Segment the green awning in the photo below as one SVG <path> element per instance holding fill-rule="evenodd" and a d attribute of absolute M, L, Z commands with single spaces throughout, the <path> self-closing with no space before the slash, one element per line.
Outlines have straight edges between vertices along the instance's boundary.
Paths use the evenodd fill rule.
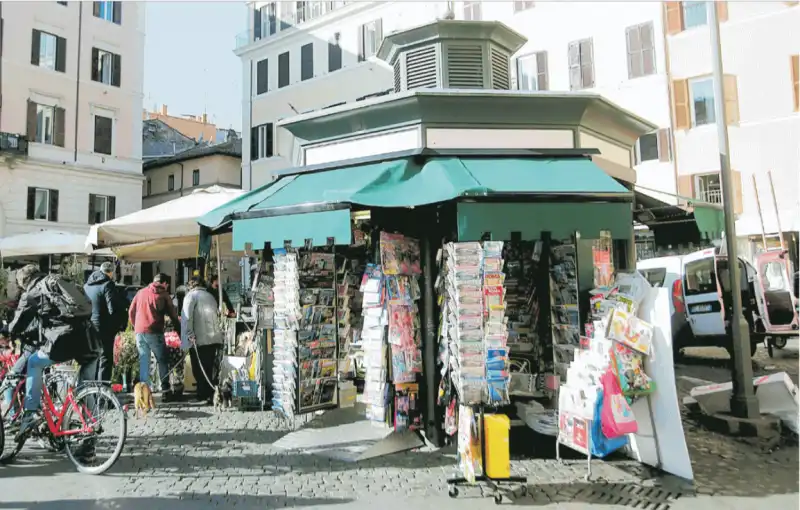
<path fill-rule="evenodd" d="M 695 204 L 693 209 L 694 217 L 697 227 L 702 237 L 710 240 L 715 239 L 721 239 L 724 228 L 724 212 L 719 208 L 703 206 Z"/>
<path fill-rule="evenodd" d="M 629 199 L 631 195 L 627 189 L 605 173 L 588 158 L 530 158 L 494 157 L 441 157 L 419 162 L 411 157 L 346 167 L 325 171 L 302 173 L 281 178 L 275 182 L 245 195 L 207 214 L 199 220 L 200 224 L 213 229 L 227 222 L 233 222 L 234 249 L 242 249 L 247 242 L 258 248 L 265 242 L 282 243 L 291 239 L 296 246 L 304 244 L 301 240 L 311 239 L 316 244 L 325 244 L 329 238 L 334 238 L 337 244 L 349 244 L 350 220 L 347 211 L 350 204 L 374 207 L 413 207 L 461 198 L 498 197 L 574 197 L 600 201 L 612 197 Z"/>

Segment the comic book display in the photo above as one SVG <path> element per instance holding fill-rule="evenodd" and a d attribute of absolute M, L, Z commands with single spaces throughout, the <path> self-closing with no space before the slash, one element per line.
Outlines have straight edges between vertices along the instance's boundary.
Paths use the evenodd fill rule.
<path fill-rule="evenodd" d="M 558 381 L 563 381 L 566 376 L 568 366 L 573 357 L 573 353 L 580 343 L 580 318 L 578 302 L 578 289 L 576 251 L 574 244 L 557 244 L 551 247 L 550 262 L 551 313 L 554 374 Z M 557 389 L 557 383 L 549 385 L 551 390 Z"/>
<path fill-rule="evenodd" d="M 298 259 L 295 251 L 277 248 L 273 253 L 274 257 L 273 271 L 273 318 L 274 322 L 273 343 L 273 369 L 272 408 L 289 417 L 294 416 L 297 411 L 295 407 L 297 358 L 297 338 L 301 314 L 299 303 Z"/>

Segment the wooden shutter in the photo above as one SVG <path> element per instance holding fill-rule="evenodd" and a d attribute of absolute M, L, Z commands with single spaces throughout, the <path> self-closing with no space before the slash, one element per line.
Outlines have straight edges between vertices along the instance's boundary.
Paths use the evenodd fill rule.
<path fill-rule="evenodd" d="M 629 80 L 641 76 L 643 71 L 640 57 L 641 45 L 640 35 L 638 26 L 627 27 L 626 30 L 627 64 Z"/>
<path fill-rule="evenodd" d="M 580 82 L 581 78 L 580 67 L 580 51 L 578 42 L 570 42 L 568 48 L 568 61 L 570 84 L 570 90 L 576 90 L 580 89 Z"/>
<path fill-rule="evenodd" d="M 59 191 L 54 189 L 49 189 L 49 214 L 48 221 L 57 222 L 59 221 L 58 217 L 59 203 Z"/>
<path fill-rule="evenodd" d="M 94 2 L 93 3 L 93 15 L 96 17 L 100 17 L 101 3 L 101 2 L 96 1 Z"/>
<path fill-rule="evenodd" d="M 107 196 L 107 215 L 106 222 L 115 218 L 116 200 L 114 196 Z"/>
<path fill-rule="evenodd" d="M 251 148 L 251 161 L 254 161 L 258 159 L 258 126 L 251 128 L 251 145 L 250 150 Z"/>
<path fill-rule="evenodd" d="M 121 21 L 122 1 L 113 1 L 113 8 L 112 19 L 115 24 L 121 25 Z"/>
<path fill-rule="evenodd" d="M 61 72 L 66 72 L 66 39 L 62 37 L 56 37 L 56 55 L 55 70 Z"/>
<path fill-rule="evenodd" d="M 89 194 L 88 203 L 88 224 L 91 225 L 95 224 L 95 207 L 94 209 L 95 195 L 93 194 Z"/>
<path fill-rule="evenodd" d="M 366 25 L 361 25 L 357 32 L 358 38 L 357 43 L 358 57 L 358 61 L 361 62 L 365 60 L 365 40 L 364 36 L 366 29 Z"/>
<path fill-rule="evenodd" d="M 581 82 L 583 88 L 590 88 L 594 87 L 595 82 L 593 58 L 593 39 L 588 39 L 580 42 Z"/>
<path fill-rule="evenodd" d="M 732 183 L 733 199 L 733 209 L 735 214 L 741 214 L 743 211 L 743 190 L 741 172 L 735 170 L 731 170 Z"/>
<path fill-rule="evenodd" d="M 665 7 L 665 19 L 667 34 L 672 35 L 679 33 L 683 30 L 683 15 L 682 2 L 678 1 L 668 1 L 664 3 Z"/>
<path fill-rule="evenodd" d="M 99 82 L 100 81 L 99 60 L 99 50 L 93 46 L 91 56 L 91 80 Z"/>
<path fill-rule="evenodd" d="M 264 59 L 257 62 L 256 71 L 256 94 L 262 94 L 268 92 L 268 59 Z"/>
<path fill-rule="evenodd" d="M 546 51 L 541 51 L 536 54 L 537 68 L 538 73 L 537 76 L 537 85 L 539 91 L 545 91 L 549 89 L 548 74 L 548 55 Z"/>
<path fill-rule="evenodd" d="M 794 107 L 794 111 L 800 111 L 800 55 L 792 55 L 790 59 L 791 61 L 791 71 L 793 91 Z"/>
<path fill-rule="evenodd" d="M 27 220 L 33 220 L 35 216 L 35 205 L 36 187 L 27 187 Z"/>
<path fill-rule="evenodd" d="M 261 9 L 257 8 L 254 8 L 254 12 L 253 39 L 255 41 L 260 40 L 262 36 L 261 29 L 262 16 Z"/>
<path fill-rule="evenodd" d="M 41 33 L 39 30 L 33 29 L 32 34 L 31 57 L 31 64 L 39 67 L 39 62 L 41 43 Z"/>
<path fill-rule="evenodd" d="M 677 177 L 677 195 L 684 198 L 694 198 L 694 176 L 690 175 L 682 175 Z"/>
<path fill-rule="evenodd" d="M 112 54 L 112 69 L 111 86 L 121 87 L 121 56 L 116 54 Z"/>
<path fill-rule="evenodd" d="M 60 107 L 54 107 L 54 145 L 61 147 L 65 147 L 65 109 Z"/>
<path fill-rule="evenodd" d="M 671 129 L 667 128 L 657 130 L 657 138 L 659 157 L 659 162 L 667 162 L 671 161 L 671 155 L 670 130 Z"/>
<path fill-rule="evenodd" d="M 689 90 L 687 80 L 673 80 L 672 84 L 673 94 L 673 107 L 675 115 L 675 129 L 683 130 L 691 128 L 691 116 Z"/>
<path fill-rule="evenodd" d="M 723 89 L 726 120 L 728 125 L 737 124 L 740 120 L 739 116 L 738 93 L 737 77 L 732 75 L 724 75 L 723 80 Z"/>
<path fill-rule="evenodd" d="M 720 23 L 728 21 L 728 2 L 723 0 L 715 2 L 717 12 L 718 20 Z"/>
<path fill-rule="evenodd" d="M 32 142 L 36 140 L 37 124 L 37 104 L 33 101 L 29 99 L 27 102 L 27 126 L 26 133 L 28 141 Z"/>

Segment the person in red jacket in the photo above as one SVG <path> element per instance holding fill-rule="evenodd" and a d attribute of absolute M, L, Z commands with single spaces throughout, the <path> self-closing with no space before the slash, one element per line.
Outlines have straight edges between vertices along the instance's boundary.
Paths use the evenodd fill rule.
<path fill-rule="evenodd" d="M 133 326 L 136 337 L 140 365 L 139 381 L 150 385 L 150 369 L 151 351 L 155 354 L 158 365 L 158 370 L 161 383 L 165 385 L 169 384 L 169 372 L 168 359 L 164 335 L 165 317 L 169 316 L 178 333 L 180 329 L 180 321 L 168 292 L 168 275 L 160 273 L 155 276 L 151 284 L 137 292 L 129 308 L 129 320 Z M 163 391 L 163 400 L 170 400 L 172 396 L 171 391 Z"/>

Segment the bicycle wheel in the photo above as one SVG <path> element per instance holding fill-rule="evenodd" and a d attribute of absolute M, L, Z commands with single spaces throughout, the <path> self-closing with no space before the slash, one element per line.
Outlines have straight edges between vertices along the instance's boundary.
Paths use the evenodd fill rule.
<path fill-rule="evenodd" d="M 75 397 L 75 405 L 70 405 L 65 414 L 62 430 L 68 434 L 63 436 L 67 455 L 79 472 L 86 474 L 99 475 L 111 468 L 121 455 L 127 435 L 127 424 L 125 412 L 120 402 L 110 389 L 104 386 L 88 386 L 77 390 Z"/>
<path fill-rule="evenodd" d="M 0 449 L 0 464 L 7 464 L 13 461 L 19 453 L 24 445 L 24 441 L 17 441 L 15 436 L 19 428 L 22 415 L 22 398 L 24 394 L 24 385 L 21 384 L 16 386 L 12 393 L 12 397 L 10 402 L 5 402 L 5 391 L 0 392 L 0 416 L 4 431 L 4 438 L 5 446 Z"/>

